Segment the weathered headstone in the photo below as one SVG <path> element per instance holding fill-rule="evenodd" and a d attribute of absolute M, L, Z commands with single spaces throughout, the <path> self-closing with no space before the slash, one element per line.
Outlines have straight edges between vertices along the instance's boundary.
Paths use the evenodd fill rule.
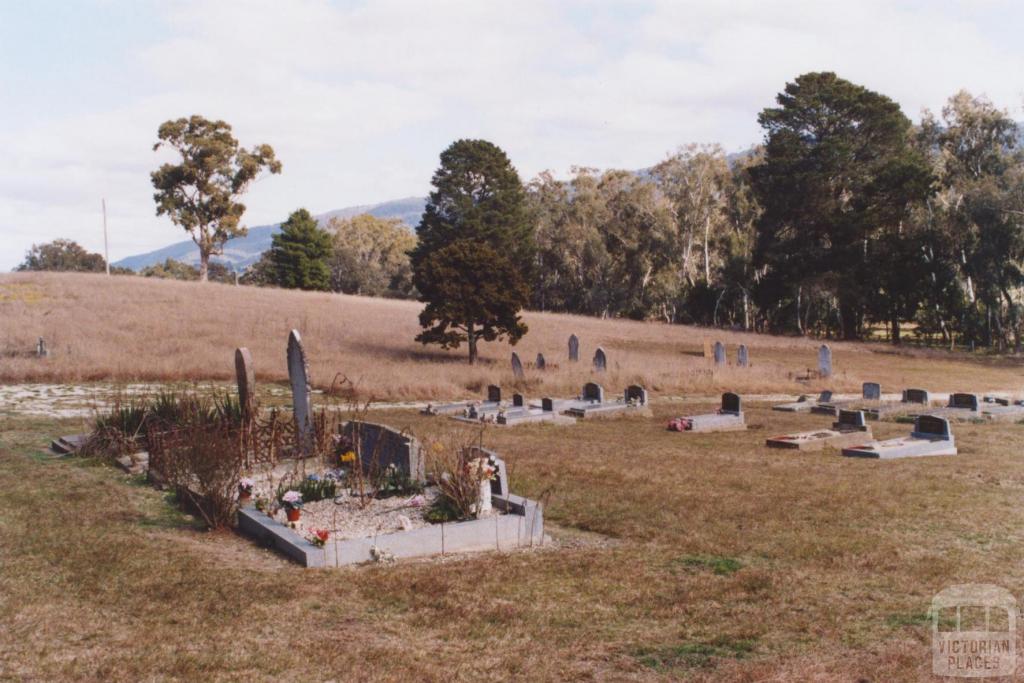
<path fill-rule="evenodd" d="M 716 341 L 714 345 L 714 361 L 716 365 L 725 365 L 727 361 L 726 354 L 726 350 L 724 344 L 720 341 Z"/>
<path fill-rule="evenodd" d="M 501 400 L 501 390 L 499 386 L 495 385 L 489 385 L 487 389 L 487 401 L 491 403 L 499 403 Z"/>
<path fill-rule="evenodd" d="M 38 339 L 36 352 L 38 357 L 46 357 L 49 355 L 47 347 L 45 341 L 43 337 L 39 337 Z"/>
<path fill-rule="evenodd" d="M 569 360 L 572 362 L 578 362 L 579 358 L 579 338 L 573 333 L 569 338 L 568 342 Z"/>
<path fill-rule="evenodd" d="M 589 382 L 584 385 L 582 399 L 585 401 L 595 401 L 599 403 L 603 403 L 604 397 L 603 387 L 597 383 Z"/>
<path fill-rule="evenodd" d="M 514 375 L 517 379 L 521 379 L 525 377 L 523 366 L 521 360 L 516 352 L 512 352 L 511 361 L 512 370 Z"/>
<path fill-rule="evenodd" d="M 881 389 L 879 383 L 869 382 L 865 382 L 862 386 L 862 398 L 866 400 L 881 400 Z"/>
<path fill-rule="evenodd" d="M 902 401 L 906 403 L 914 403 L 926 405 L 930 404 L 930 396 L 927 390 L 907 388 L 903 392 Z"/>
<path fill-rule="evenodd" d="M 842 431 L 849 431 L 853 430 L 862 431 L 866 430 L 866 420 L 864 412 L 860 410 L 838 410 L 838 420 L 833 424 L 833 428 Z"/>
<path fill-rule="evenodd" d="M 818 363 L 819 375 L 822 377 L 831 377 L 833 369 L 832 360 L 832 352 L 830 347 L 826 344 L 822 344 L 819 348 L 818 353 Z"/>
<path fill-rule="evenodd" d="M 255 392 L 256 388 L 254 367 L 251 354 L 246 347 L 236 348 L 235 357 L 236 378 L 237 382 L 239 401 L 245 421 L 251 420 L 255 399 Z"/>
<path fill-rule="evenodd" d="M 379 424 L 357 421 L 350 421 L 343 426 L 343 433 L 353 444 L 366 474 L 381 473 L 393 464 L 401 475 L 416 483 L 425 483 L 425 464 L 419 443 L 416 439 L 395 429 Z"/>
<path fill-rule="evenodd" d="M 946 419 L 941 417 L 930 415 L 920 415 L 915 420 L 915 424 L 913 436 L 940 437 L 947 439 L 951 437 L 950 422 Z"/>
<path fill-rule="evenodd" d="M 542 371 L 546 369 L 546 361 L 544 356 L 542 353 L 538 353 L 536 357 L 535 365 L 537 369 L 542 370 Z"/>
<path fill-rule="evenodd" d="M 749 365 L 748 349 L 745 344 L 741 344 L 738 349 L 737 358 L 737 365 L 740 367 L 748 367 Z"/>
<path fill-rule="evenodd" d="M 635 400 L 638 405 L 646 406 L 648 401 L 648 395 L 646 389 L 639 385 L 631 385 L 625 390 L 624 397 L 626 403 Z"/>
<path fill-rule="evenodd" d="M 733 413 L 738 414 L 742 412 L 741 407 L 741 398 L 736 394 L 731 392 L 727 392 L 722 395 L 721 410 L 722 413 Z"/>
<path fill-rule="evenodd" d="M 948 407 L 967 409 L 974 411 L 980 410 L 977 395 L 965 393 L 954 393 L 950 395 Z"/>
<path fill-rule="evenodd" d="M 607 369 L 607 357 L 602 347 L 598 347 L 593 358 L 593 366 L 596 371 L 603 372 Z"/>
<path fill-rule="evenodd" d="M 293 329 L 289 336 L 287 348 L 287 364 L 292 393 L 294 415 L 300 449 L 304 452 L 308 452 L 312 448 L 313 438 L 313 429 L 311 405 L 311 391 L 307 361 L 299 332 Z"/>

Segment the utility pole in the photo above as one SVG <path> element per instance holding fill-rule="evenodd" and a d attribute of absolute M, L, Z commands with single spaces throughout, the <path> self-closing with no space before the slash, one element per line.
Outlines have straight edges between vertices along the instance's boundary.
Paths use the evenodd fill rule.
<path fill-rule="evenodd" d="M 101 199 L 103 218 L 104 242 L 104 254 L 106 270 L 106 274 L 110 276 L 110 267 L 108 245 L 107 219 L 105 198 Z"/>

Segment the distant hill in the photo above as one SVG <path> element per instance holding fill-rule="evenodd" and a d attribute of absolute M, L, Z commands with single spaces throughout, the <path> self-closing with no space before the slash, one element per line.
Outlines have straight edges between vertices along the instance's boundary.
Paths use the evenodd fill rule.
<path fill-rule="evenodd" d="M 245 237 L 229 240 L 225 245 L 224 254 L 213 259 L 239 271 L 254 263 L 262 253 L 271 247 L 272 235 L 278 232 L 281 223 L 251 227 Z M 392 218 L 399 219 L 412 230 L 418 225 L 425 206 L 426 198 L 410 197 L 377 204 L 350 207 L 327 212 L 316 217 L 323 222 L 335 217 L 346 218 L 365 213 L 381 218 Z M 168 258 L 195 265 L 199 263 L 199 252 L 195 244 L 189 239 L 146 253 L 127 257 L 116 262 L 111 265 L 138 270 L 164 261 Z"/>

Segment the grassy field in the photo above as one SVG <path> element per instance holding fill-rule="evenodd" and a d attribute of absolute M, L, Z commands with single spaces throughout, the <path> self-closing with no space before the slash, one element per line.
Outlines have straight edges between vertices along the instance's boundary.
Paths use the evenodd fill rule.
<path fill-rule="evenodd" d="M 465 363 L 465 350 L 447 351 L 416 344 L 418 303 L 349 296 L 98 275 L 21 273 L 0 276 L 0 382 L 155 381 L 233 379 L 233 348 L 247 345 L 253 354 L 260 381 L 286 380 L 285 346 L 289 329 L 300 329 L 316 386 L 328 388 L 339 374 L 356 381 L 362 397 L 386 400 L 433 399 L 478 395 L 490 382 L 519 388 L 530 395 L 574 395 L 591 376 L 589 359 L 599 344 L 609 353 L 609 371 L 601 380 L 609 392 L 618 392 L 631 383 L 643 383 L 654 395 L 706 395 L 720 391 L 797 393 L 822 389 L 857 390 L 863 381 L 879 381 L 889 393 L 911 386 L 938 391 L 1015 390 L 1020 384 L 1021 359 L 926 350 L 895 351 L 885 344 L 834 343 L 836 376 L 827 382 L 798 383 L 795 378 L 816 365 L 816 341 L 679 326 L 526 312 L 530 332 L 515 348 L 527 365 L 542 351 L 550 367 L 545 373 L 527 368 L 527 379 L 515 383 L 509 364 L 511 347 L 501 342 L 482 345 L 482 362 L 473 368 Z M 736 345 L 747 343 L 754 368 L 713 368 L 701 357 L 704 340 L 722 339 L 734 360 Z M 574 332 L 581 338 L 582 363 L 567 363 L 567 338 Z M 45 337 L 52 353 L 46 360 L 32 355 L 39 336 Z"/>
<path fill-rule="evenodd" d="M 930 630 L 925 614 L 934 593 L 956 582 L 992 582 L 1024 595 L 1024 508 L 1019 504 L 1024 493 L 1024 426 L 958 424 L 959 457 L 883 462 L 765 449 L 763 438 L 789 430 L 821 427 L 829 418 L 781 414 L 752 406 L 745 434 L 680 435 L 663 431 L 666 419 L 696 406 L 668 402 L 656 405 L 655 419 L 627 418 L 562 427 L 543 425 L 485 432 L 484 441 L 507 457 L 514 491 L 548 500 L 547 517 L 559 548 L 337 570 L 301 570 L 231 534 L 201 533 L 154 489 L 95 463 L 40 456 L 48 439 L 68 426 L 51 420 L 3 419 L 0 427 L 0 680 L 603 680 L 880 681 L 927 680 L 930 674 Z M 449 432 L 452 421 L 395 411 L 373 417 L 428 438 Z M 877 424 L 881 437 L 906 433 L 907 425 Z"/>

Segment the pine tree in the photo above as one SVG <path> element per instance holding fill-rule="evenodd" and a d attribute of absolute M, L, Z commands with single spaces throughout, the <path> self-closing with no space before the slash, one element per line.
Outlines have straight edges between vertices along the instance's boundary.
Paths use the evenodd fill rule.
<path fill-rule="evenodd" d="M 459 348 L 463 341 L 468 344 L 470 364 L 478 358 L 478 340 L 491 341 L 507 336 L 513 345 L 529 331 L 518 313 L 528 302 L 534 255 L 533 229 L 528 216 L 524 190 L 518 175 L 503 151 L 492 143 L 481 140 L 458 140 L 441 153 L 441 163 L 432 180 L 434 186 L 418 230 L 419 245 L 410 253 L 416 287 L 427 305 L 419 318 L 424 331 L 415 338 L 424 344 L 436 343 L 445 348 Z"/>
<path fill-rule="evenodd" d="M 305 209 L 299 209 L 291 214 L 286 222 L 282 224 L 281 231 L 273 236 L 270 254 L 274 275 L 274 284 L 286 288 L 326 291 L 330 289 L 330 272 L 328 261 L 331 251 L 331 235 L 319 227 L 315 218 Z"/>

